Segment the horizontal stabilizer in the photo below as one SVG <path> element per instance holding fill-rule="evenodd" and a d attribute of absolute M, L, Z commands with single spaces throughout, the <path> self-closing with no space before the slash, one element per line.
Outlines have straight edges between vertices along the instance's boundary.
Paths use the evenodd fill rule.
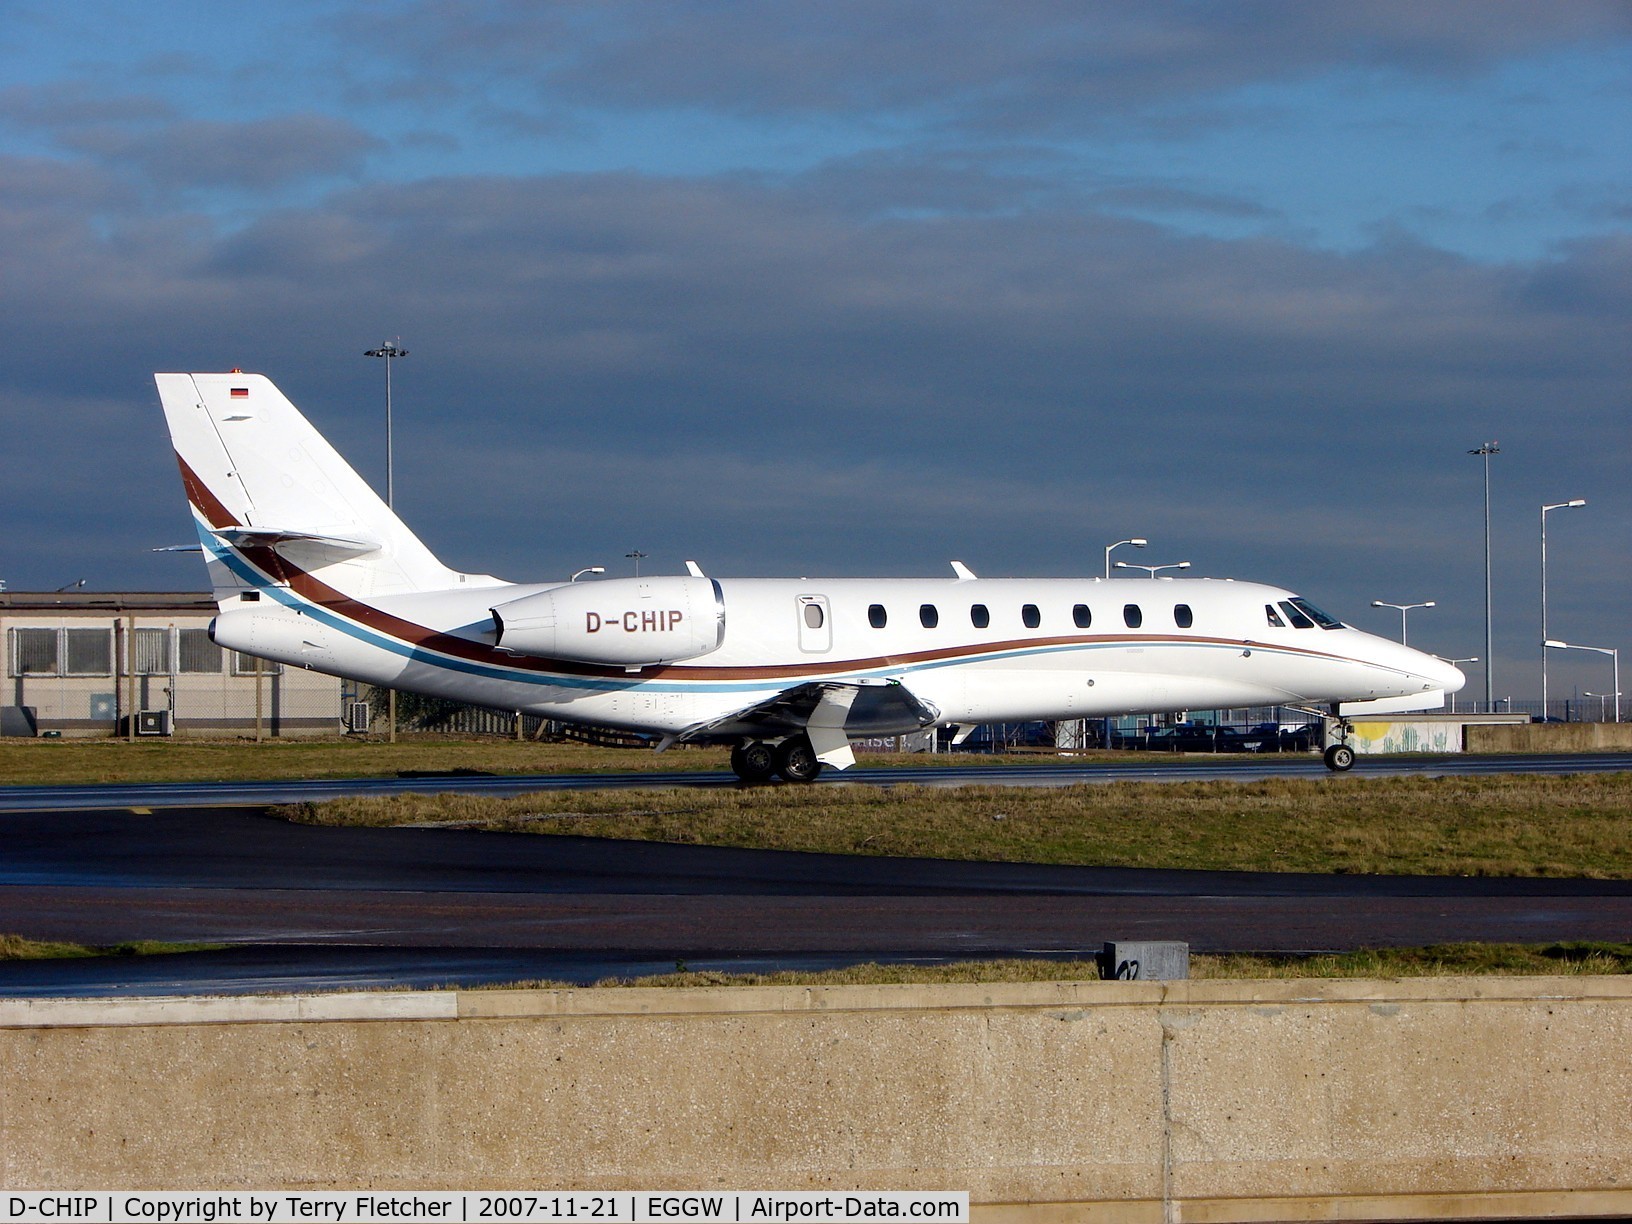
<path fill-rule="evenodd" d="M 382 547 L 379 541 L 356 536 L 337 536 L 299 530 L 243 526 L 233 526 L 224 528 L 211 528 L 211 534 L 234 547 L 270 547 L 287 543 L 307 543 L 319 545 L 336 551 L 360 555 L 377 551 Z"/>

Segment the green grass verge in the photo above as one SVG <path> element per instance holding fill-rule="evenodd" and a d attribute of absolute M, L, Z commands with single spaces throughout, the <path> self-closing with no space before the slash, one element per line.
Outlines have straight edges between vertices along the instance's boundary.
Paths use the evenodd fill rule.
<path fill-rule="evenodd" d="M 1549 945 L 1457 944 L 1415 948 L 1366 949 L 1348 953 L 1304 956 L 1191 955 L 1191 978 L 1253 980 L 1319 978 L 1391 979 L 1417 977 L 1506 976 L 1599 976 L 1632 973 L 1632 944 L 1566 943 Z M 927 984 L 1073 981 L 1099 979 L 1099 967 L 1093 960 L 1002 959 L 931 966 L 868 963 L 820 972 L 732 973 L 685 970 L 650 976 L 602 979 L 598 987 L 694 987 Z M 561 982 L 535 981 L 492 988 L 572 988 Z"/>
<path fill-rule="evenodd" d="M 0 961 L 63 959 L 113 956 L 118 957 L 147 956 L 186 952 L 219 950 L 229 945 L 214 943 L 171 943 L 149 940 L 133 941 L 104 946 L 96 946 L 65 942 L 35 940 L 12 934 L 0 934 Z"/>
<path fill-rule="evenodd" d="M 1414 948 L 1386 948 L 1304 956 L 1226 955 L 1193 954 L 1190 960 L 1192 979 L 1394 978 L 1431 976 L 1542 975 L 1614 975 L 1632 972 L 1632 944 L 1579 942 L 1544 945 L 1494 944 L 1456 944 Z M 867 963 L 831 970 L 741 974 L 690 970 L 681 963 L 673 973 L 626 978 L 610 977 L 594 983 L 599 987 L 655 986 L 660 987 L 929 984 L 1095 980 L 1100 976 L 1097 963 L 1091 960 L 1054 960 L 1013 958 L 929 966 Z M 101 947 L 29 939 L 0 933 L 0 961 L 151 955 L 221 949 L 228 945 L 137 942 Z M 477 989 L 572 989 L 574 985 L 552 979 L 487 985 Z"/>
<path fill-rule="evenodd" d="M 393 744 L 379 739 L 348 737 L 254 741 L 241 740 L 0 739 L 0 785 L 190 781 L 263 781 L 347 777 L 388 777 L 404 773 L 473 772 L 500 774 L 727 771 L 728 750 L 714 746 L 678 746 L 660 754 L 652 750 L 522 742 L 490 736 L 459 736 L 414 733 Z M 857 754 L 870 767 L 954 768 L 1008 762 L 1081 764 L 1152 760 L 1152 753 L 1118 752 L 1067 758 L 1043 752 L 1006 756 L 968 754 Z M 1156 754 L 1158 762 L 1180 768 L 1213 760 L 1206 754 L 1190 757 Z"/>
<path fill-rule="evenodd" d="M 953 787 L 785 787 L 721 790 L 666 789 L 540 794 L 509 799 L 440 795 L 340 800 L 280 809 L 289 819 L 318 824 L 387 825 L 416 824 L 832 853 L 1136 867 L 1336 873 L 1632 878 L 1632 773 L 1369 779 L 1355 775 L 1251 782 L 1114 783 L 1052 788 Z"/>

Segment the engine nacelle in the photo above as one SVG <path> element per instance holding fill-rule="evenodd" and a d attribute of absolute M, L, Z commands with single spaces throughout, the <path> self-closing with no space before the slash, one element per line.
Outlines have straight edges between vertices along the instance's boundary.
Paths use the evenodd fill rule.
<path fill-rule="evenodd" d="M 693 658 L 717 650 L 726 632 L 723 594 L 718 583 L 705 577 L 662 576 L 649 578 L 628 578 L 563 585 L 491 608 L 499 648 L 530 656 L 633 667 L 660 664 Z"/>

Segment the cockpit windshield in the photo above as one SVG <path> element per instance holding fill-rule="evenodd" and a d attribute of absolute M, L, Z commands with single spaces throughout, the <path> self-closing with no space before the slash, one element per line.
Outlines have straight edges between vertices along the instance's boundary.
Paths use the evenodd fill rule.
<path fill-rule="evenodd" d="M 1300 597 L 1293 597 L 1290 601 L 1295 607 L 1305 614 L 1323 629 L 1332 630 L 1339 629 L 1344 627 L 1342 623 L 1307 600 Z"/>

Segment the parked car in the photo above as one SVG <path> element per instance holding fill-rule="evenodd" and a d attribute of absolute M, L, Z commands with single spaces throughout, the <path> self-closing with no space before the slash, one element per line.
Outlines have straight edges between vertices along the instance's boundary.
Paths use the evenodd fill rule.
<path fill-rule="evenodd" d="M 1232 728 L 1187 724 L 1159 729 L 1150 736 L 1148 746 L 1154 750 L 1193 752 L 1250 752 L 1247 738 Z"/>

